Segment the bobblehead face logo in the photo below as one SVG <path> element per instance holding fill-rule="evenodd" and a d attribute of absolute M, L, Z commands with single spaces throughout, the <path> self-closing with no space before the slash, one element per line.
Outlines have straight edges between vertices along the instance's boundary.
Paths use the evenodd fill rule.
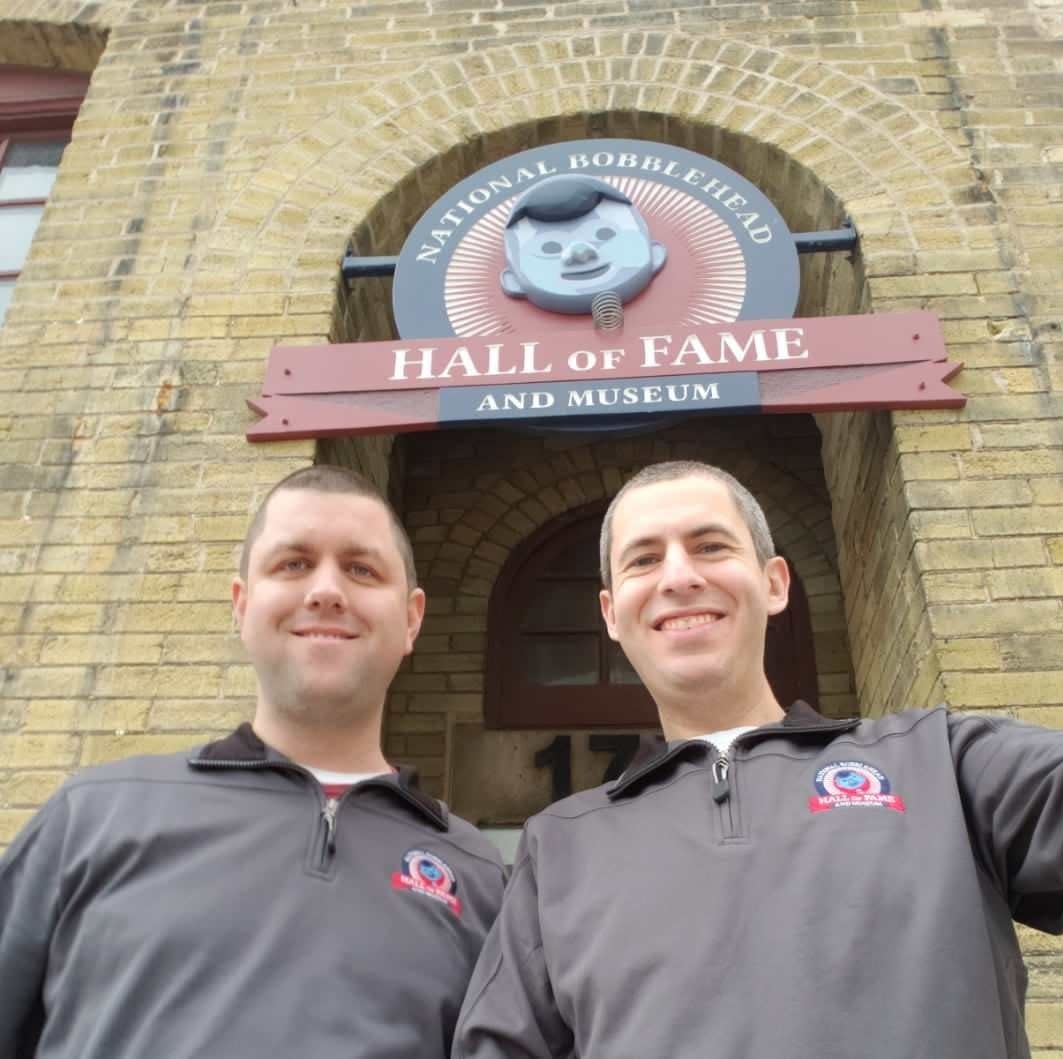
<path fill-rule="evenodd" d="M 596 295 L 614 291 L 625 304 L 646 288 L 667 261 L 666 247 L 652 240 L 646 222 L 629 198 L 606 182 L 585 175 L 550 177 L 529 190 L 515 203 L 505 231 L 506 268 L 501 275 L 502 288 L 509 297 L 524 298 L 540 308 L 560 314 L 589 314 Z"/>

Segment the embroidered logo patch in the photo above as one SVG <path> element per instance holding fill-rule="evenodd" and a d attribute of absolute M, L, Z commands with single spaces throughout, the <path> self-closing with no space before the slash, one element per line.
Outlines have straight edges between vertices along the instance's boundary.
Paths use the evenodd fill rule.
<path fill-rule="evenodd" d="M 460 916 L 461 902 L 456 896 L 457 882 L 452 869 L 438 856 L 430 852 L 418 849 L 411 849 L 404 854 L 402 860 L 402 870 L 392 874 L 392 888 L 416 892 L 445 904 L 456 915 Z"/>
<path fill-rule="evenodd" d="M 887 808 L 903 814 L 906 810 L 903 798 L 891 792 L 890 782 L 881 771 L 863 762 L 853 761 L 831 762 L 817 771 L 814 782 L 817 794 L 809 798 L 809 808 L 812 813 L 826 812 L 836 808 L 869 807 Z"/>

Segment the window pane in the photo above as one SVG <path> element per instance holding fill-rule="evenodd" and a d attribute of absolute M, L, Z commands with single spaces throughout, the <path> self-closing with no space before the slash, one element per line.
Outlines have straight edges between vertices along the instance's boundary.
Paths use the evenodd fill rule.
<path fill-rule="evenodd" d="M 608 645 L 609 683 L 617 685 L 637 685 L 641 683 L 640 679 L 621 649 L 619 644 L 610 641 Z"/>
<path fill-rule="evenodd" d="M 535 594 L 527 607 L 522 624 L 524 629 L 535 630 L 565 629 L 596 630 L 600 619 L 600 611 L 596 581 L 588 580 L 577 581 L 543 581 L 536 584 L 534 590 Z"/>
<path fill-rule="evenodd" d="M 11 144 L 3 161 L 3 167 L 0 171 L 0 200 L 47 198 L 55 179 L 57 169 L 66 141 L 55 141 L 40 141 L 16 142 Z"/>
<path fill-rule="evenodd" d="M 598 635 L 568 635 L 564 636 L 522 636 L 522 647 L 525 659 L 525 676 L 529 683 L 539 685 L 597 685 L 599 678 L 598 651 Z"/>
<path fill-rule="evenodd" d="M 43 210 L 42 205 L 8 207 L 0 209 L 0 271 L 17 271 L 21 269 Z"/>
<path fill-rule="evenodd" d="M 10 302 L 15 280 L 13 279 L 0 279 L 0 325 L 2 325 L 4 319 Z"/>
<path fill-rule="evenodd" d="M 595 524 L 593 531 L 575 540 L 569 540 L 565 548 L 555 555 L 546 569 L 551 574 L 571 574 L 597 577 L 598 565 L 598 542 L 597 527 Z"/>

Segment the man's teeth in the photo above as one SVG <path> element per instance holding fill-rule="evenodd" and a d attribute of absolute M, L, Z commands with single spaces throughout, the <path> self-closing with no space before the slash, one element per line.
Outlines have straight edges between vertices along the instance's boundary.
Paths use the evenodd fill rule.
<path fill-rule="evenodd" d="M 719 619 L 719 615 L 711 614 L 697 614 L 667 619 L 661 625 L 661 630 L 682 630 L 713 623 Z"/>

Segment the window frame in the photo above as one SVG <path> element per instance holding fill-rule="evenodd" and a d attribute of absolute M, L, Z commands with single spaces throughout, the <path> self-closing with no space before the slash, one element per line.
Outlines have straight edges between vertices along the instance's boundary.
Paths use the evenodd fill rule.
<path fill-rule="evenodd" d="M 497 578 L 489 600 L 484 708 L 485 726 L 492 729 L 655 729 L 660 726 L 652 698 L 642 684 L 610 684 L 601 682 L 581 685 L 531 685 L 518 679 L 523 670 L 520 626 L 513 616 L 523 613 L 537 579 L 562 545 L 556 538 L 565 538 L 589 522 L 600 523 L 609 501 L 599 501 L 568 510 L 532 533 L 514 549 Z M 603 622 L 599 624 L 600 639 L 608 641 Z"/>
<path fill-rule="evenodd" d="M 514 549 L 496 579 L 489 599 L 484 704 L 484 718 L 487 729 L 519 730 L 626 729 L 658 729 L 659 721 L 654 701 L 644 686 L 601 683 L 591 685 L 532 685 L 518 680 L 524 666 L 520 651 L 522 631 L 517 617 L 523 613 L 535 584 L 560 545 L 556 543 L 589 521 L 599 525 L 610 501 L 600 501 L 573 508 L 540 527 Z M 806 591 L 793 563 L 787 559 L 791 574 L 789 603 L 782 613 L 770 617 L 765 646 L 765 665 L 783 710 L 799 699 L 819 709 L 818 674 L 810 609 Z M 788 652 L 780 651 L 780 636 L 793 648 Z M 607 639 L 603 622 L 599 631 Z M 599 654 L 602 667 L 607 656 Z"/>
<path fill-rule="evenodd" d="M 89 75 L 72 71 L 4 64 L 0 66 L 0 171 L 12 143 L 63 139 L 69 144 L 73 127 L 88 88 Z M 0 201 L 0 210 L 28 206 L 45 206 L 48 197 L 38 198 Z M 23 269 L 0 271 L 0 281 L 17 281 Z"/>

